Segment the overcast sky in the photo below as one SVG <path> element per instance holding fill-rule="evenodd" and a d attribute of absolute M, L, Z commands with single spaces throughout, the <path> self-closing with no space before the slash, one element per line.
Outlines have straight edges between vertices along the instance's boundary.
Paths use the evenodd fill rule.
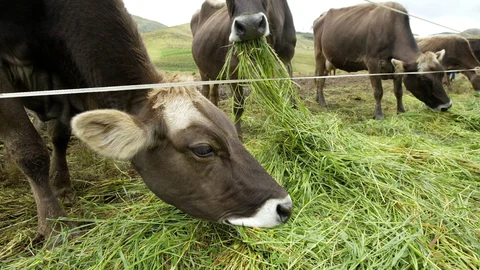
<path fill-rule="evenodd" d="M 411 15 L 414 15 L 457 30 L 462 31 L 471 28 L 480 28 L 480 0 L 399 0 L 398 2 L 405 6 Z M 130 13 L 141 17 L 159 22 L 168 26 L 189 23 L 192 14 L 199 9 L 204 0 L 124 0 L 126 6 Z M 366 2 L 361 0 L 288 0 L 289 5 L 293 15 L 295 27 L 297 31 L 306 32 L 312 32 L 311 28 L 314 20 L 322 13 L 328 9 L 348 6 Z M 454 32 L 451 30 L 430 24 L 411 17 L 411 26 L 413 34 L 424 35 L 428 35 L 441 32 Z"/>

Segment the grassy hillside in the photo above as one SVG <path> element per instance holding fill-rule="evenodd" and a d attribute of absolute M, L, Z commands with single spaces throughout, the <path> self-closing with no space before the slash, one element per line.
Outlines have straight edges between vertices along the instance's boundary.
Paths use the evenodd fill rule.
<path fill-rule="evenodd" d="M 185 24 L 177 26 L 165 28 L 149 33 L 143 35 L 149 54 L 153 61 L 160 69 L 168 71 L 195 72 L 199 72 L 192 58 L 191 51 L 192 36 L 189 24 Z M 298 38 L 295 55 L 293 61 L 294 74 L 313 74 L 315 62 L 314 63 L 313 35 L 308 33 L 298 33 L 297 38 Z"/>
<path fill-rule="evenodd" d="M 189 24 L 185 24 L 172 27 L 165 28 L 149 33 L 143 35 L 148 52 L 152 60 L 160 70 L 170 71 L 195 72 L 198 70 L 194 62 L 191 52 L 192 36 Z"/>
<path fill-rule="evenodd" d="M 154 31 L 162 28 L 166 28 L 167 26 L 158 22 L 146 19 L 138 16 L 132 15 L 133 18 L 135 22 L 136 22 L 140 33 L 146 33 Z"/>
<path fill-rule="evenodd" d="M 297 44 L 295 50 L 295 54 L 292 63 L 293 67 L 294 75 L 302 74 L 303 75 L 313 74 L 315 69 L 314 49 L 313 34 L 309 33 L 297 33 Z"/>
<path fill-rule="evenodd" d="M 461 35 L 468 36 L 480 36 L 480 28 L 470 28 L 472 29 L 468 29 L 462 32 Z"/>

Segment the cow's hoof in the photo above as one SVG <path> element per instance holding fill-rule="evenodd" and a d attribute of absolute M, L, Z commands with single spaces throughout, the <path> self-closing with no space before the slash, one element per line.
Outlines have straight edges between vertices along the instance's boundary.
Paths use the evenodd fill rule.
<path fill-rule="evenodd" d="M 384 119 L 384 115 L 383 114 L 381 115 L 374 115 L 373 119 L 378 120 L 383 120 Z"/>
<path fill-rule="evenodd" d="M 58 220 L 48 220 L 47 222 L 48 226 L 40 226 L 37 230 L 36 236 L 33 243 L 44 244 L 48 250 L 58 246 L 64 245 L 67 241 L 76 237 L 81 236 L 80 232 L 76 231 L 70 231 L 71 228 L 74 228 L 74 224 L 70 221 Z"/>
<path fill-rule="evenodd" d="M 70 187 L 66 187 L 58 188 L 54 187 L 54 192 L 55 196 L 59 199 L 64 206 L 71 206 L 75 203 L 76 199 L 76 198 L 74 190 Z"/>

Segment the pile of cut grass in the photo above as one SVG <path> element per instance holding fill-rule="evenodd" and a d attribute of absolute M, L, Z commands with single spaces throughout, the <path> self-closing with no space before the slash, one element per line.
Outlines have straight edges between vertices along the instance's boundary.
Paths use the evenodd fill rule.
<path fill-rule="evenodd" d="M 64 234 L 82 231 L 82 235 L 50 251 L 28 243 L 29 236 L 22 230 L 14 234 L 0 252 L 0 268 L 24 269 L 51 268 L 74 269 L 143 269 L 186 268 L 191 269 L 214 268 L 243 269 L 406 269 L 476 269 L 480 267 L 480 162 L 479 122 L 480 108 L 477 100 L 466 99 L 459 102 L 447 113 L 439 114 L 419 110 L 378 121 L 369 120 L 356 123 L 347 122 L 334 113 L 313 114 L 296 98 L 295 87 L 290 80 L 256 82 L 249 85 L 252 92 L 244 120 L 253 131 L 245 136 L 246 146 L 273 176 L 290 192 L 295 205 L 293 216 L 286 224 L 272 229 L 262 229 L 233 227 L 196 220 L 161 202 L 138 181 L 123 173 L 118 177 L 99 180 L 84 187 L 69 215 L 79 226 Z M 289 77 L 264 41 L 251 41 L 254 43 L 238 43 L 233 49 L 240 61 L 238 71 L 241 78 Z M 296 100 L 296 110 L 291 105 L 292 98 Z"/>

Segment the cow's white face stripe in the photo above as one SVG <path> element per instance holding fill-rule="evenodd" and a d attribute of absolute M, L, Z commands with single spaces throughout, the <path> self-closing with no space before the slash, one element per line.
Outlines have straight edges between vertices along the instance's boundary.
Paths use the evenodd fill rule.
<path fill-rule="evenodd" d="M 208 119 L 194 106 L 192 100 L 186 98 L 182 96 L 177 96 L 165 104 L 164 115 L 164 119 L 167 125 L 169 132 L 175 133 L 188 127 L 193 123 L 207 123 Z"/>

